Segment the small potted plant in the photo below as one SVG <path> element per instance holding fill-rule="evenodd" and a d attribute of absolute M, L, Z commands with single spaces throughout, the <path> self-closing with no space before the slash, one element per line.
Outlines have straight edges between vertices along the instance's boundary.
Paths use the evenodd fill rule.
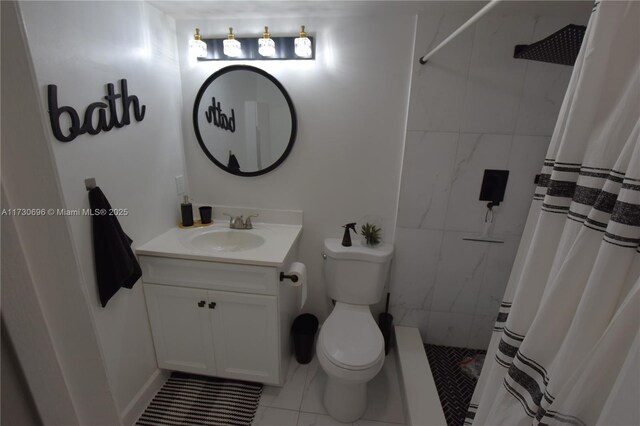
<path fill-rule="evenodd" d="M 381 230 L 379 227 L 370 223 L 367 223 L 361 226 L 361 233 L 365 238 L 366 244 L 371 247 L 373 247 L 379 244 L 381 240 L 381 235 L 380 237 Z"/>

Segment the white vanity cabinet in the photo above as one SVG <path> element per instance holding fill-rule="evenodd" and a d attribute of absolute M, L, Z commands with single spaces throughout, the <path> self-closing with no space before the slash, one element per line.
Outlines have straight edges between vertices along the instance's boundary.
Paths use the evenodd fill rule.
<path fill-rule="evenodd" d="M 278 333 L 277 301 L 275 296 L 256 295 L 225 292 L 211 292 L 211 298 L 217 305 L 212 311 L 211 322 L 214 339 L 214 353 L 216 361 L 216 372 L 218 376 L 265 382 L 278 383 L 279 368 Z"/>
<path fill-rule="evenodd" d="M 280 267 L 231 264 L 197 260 L 150 256 L 140 256 L 145 294 L 158 365 L 164 369 L 279 385 L 283 384 L 283 374 L 291 353 L 289 329 L 296 312 L 296 289 L 279 281 Z"/>
<path fill-rule="evenodd" d="M 158 364 L 159 368 L 208 375 L 212 375 L 216 372 L 210 319 L 211 313 L 206 306 L 207 290 L 202 290 L 144 283 L 144 290 L 150 322 L 152 330 Z"/>

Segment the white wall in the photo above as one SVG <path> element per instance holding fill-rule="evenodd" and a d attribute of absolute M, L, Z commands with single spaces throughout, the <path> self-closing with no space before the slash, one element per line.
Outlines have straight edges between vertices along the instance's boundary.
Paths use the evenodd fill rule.
<path fill-rule="evenodd" d="M 304 226 L 299 258 L 308 268 L 310 288 L 306 310 L 324 319 L 328 311 L 322 272 L 321 250 L 324 237 L 342 237 L 342 225 L 354 221 L 362 224 L 365 215 L 381 215 L 386 240 L 393 241 L 408 97 L 415 17 L 407 15 L 394 17 L 320 18 L 215 21 L 177 20 L 178 49 L 180 53 L 184 104 L 183 111 L 185 154 L 192 196 L 195 202 L 279 209 L 300 209 L 304 211 Z M 266 23 L 274 36 L 297 33 L 300 24 L 305 24 L 310 34 L 317 38 L 316 61 L 249 62 L 275 76 L 286 88 L 296 108 L 298 123 L 298 135 L 291 154 L 279 168 L 260 177 L 239 177 L 226 173 L 213 164 L 200 149 L 190 124 L 194 99 L 200 86 L 209 75 L 229 63 L 221 62 L 189 63 L 187 45 L 197 25 L 205 37 L 222 37 L 231 25 L 238 37 L 250 34 L 260 34 Z"/>
<path fill-rule="evenodd" d="M 2 322 L 1 334 L 2 343 L 0 346 L 0 373 L 2 378 L 0 391 L 1 403 L 3 408 L 0 414 L 0 421 L 6 425 L 34 426 L 42 424 L 42 420 L 39 417 L 38 412 L 17 357 L 8 335 L 5 329 L 4 322 Z"/>
<path fill-rule="evenodd" d="M 14 347 L 43 424 L 77 424 L 110 425 L 118 424 L 119 418 L 109 384 L 73 245 L 68 218 L 61 216 L 3 215 L 1 221 L 1 244 L 2 319 Z M 62 208 L 63 202 L 58 177 L 44 123 L 45 111 L 40 107 L 41 101 L 27 49 L 27 44 L 19 8 L 15 2 L 2 2 L 2 62 L 2 127 L 2 187 L 0 204 L 5 208 Z"/>
<path fill-rule="evenodd" d="M 46 127 L 54 157 L 66 207 L 72 209 L 89 207 L 83 179 L 94 176 L 114 208 L 127 208 L 130 214 L 119 218 L 122 227 L 134 241 L 136 247 L 176 224 L 178 206 L 174 177 L 184 173 L 180 117 L 182 105 L 174 21 L 144 2 L 23 2 L 21 6 L 43 111 L 47 110 L 46 84 L 58 85 L 58 100 L 61 105 L 70 105 L 82 113 L 87 106 L 106 95 L 105 84 L 114 83 L 119 94 L 119 79 L 128 79 L 129 94 L 137 95 L 147 109 L 143 121 L 93 136 L 83 135 L 68 143 L 58 142 Z M 69 217 L 77 259 L 80 265 L 111 387 L 120 412 L 126 409 L 131 400 L 157 369 L 141 284 L 137 283 L 132 290 L 122 289 L 110 300 L 105 309 L 100 306 L 95 282 L 90 217 Z"/>
<path fill-rule="evenodd" d="M 563 11 L 573 7 L 574 16 L 535 15 L 536 2 L 531 2 L 529 14 L 512 14 L 514 5 L 502 4 L 448 45 L 424 65 L 414 62 L 410 104 L 396 232 L 396 256 L 392 276 L 392 312 L 398 324 L 419 327 L 424 341 L 434 344 L 478 348 L 486 348 L 516 252 L 534 189 L 534 177 L 540 170 L 572 69 L 567 66 L 513 59 L 513 51 L 515 44 L 527 44 L 541 39 L 570 23 L 586 24 L 591 8 L 588 2 L 565 4 Z M 494 236 L 504 241 L 504 245 L 463 241 L 462 237 L 479 235 L 483 228 L 487 202 L 478 201 L 484 169 L 502 169 L 510 171 L 504 203 L 495 208 Z M 467 15 L 419 15 L 416 42 L 416 57 L 424 55 L 467 19 Z"/>

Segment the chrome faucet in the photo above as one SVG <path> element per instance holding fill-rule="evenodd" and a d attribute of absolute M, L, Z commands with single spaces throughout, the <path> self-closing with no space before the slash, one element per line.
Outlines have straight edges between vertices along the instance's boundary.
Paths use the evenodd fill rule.
<path fill-rule="evenodd" d="M 227 213 L 221 213 L 225 216 L 228 216 L 230 219 L 229 225 L 231 229 L 252 229 L 253 227 L 252 223 L 251 218 L 260 216 L 258 214 L 250 215 L 246 219 L 241 215 L 237 216 L 233 216 Z"/>

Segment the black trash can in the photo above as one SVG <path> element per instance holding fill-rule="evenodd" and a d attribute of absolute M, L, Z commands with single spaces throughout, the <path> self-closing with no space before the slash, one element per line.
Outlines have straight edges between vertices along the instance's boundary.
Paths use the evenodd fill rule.
<path fill-rule="evenodd" d="M 313 352 L 316 331 L 317 333 L 319 321 L 313 314 L 300 314 L 294 321 L 292 327 L 292 331 L 294 343 L 294 351 L 297 362 L 301 364 L 307 364 L 312 360 L 314 351 Z"/>

